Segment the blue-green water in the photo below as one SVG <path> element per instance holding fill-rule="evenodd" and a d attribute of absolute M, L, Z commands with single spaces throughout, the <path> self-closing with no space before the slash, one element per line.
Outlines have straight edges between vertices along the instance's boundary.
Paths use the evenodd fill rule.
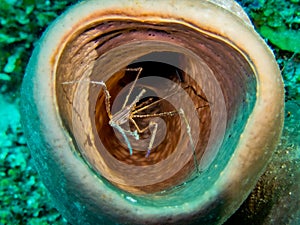
<path fill-rule="evenodd" d="M 62 11 L 68 6 L 72 4 L 72 1 L 48 1 L 26 0 L 22 1 L 4 0 L 0 2 L 0 18 L 1 22 L 0 37 L 0 113 L 1 117 L 0 126 L 0 201 L 1 205 L 0 212 L 0 224 L 63 224 L 67 223 L 54 207 L 48 194 L 35 171 L 22 129 L 20 122 L 19 103 L 19 90 L 25 67 L 35 42 L 40 36 L 45 27 Z M 299 193 L 300 173 L 300 135 L 299 131 L 300 105 L 300 57 L 297 53 L 300 39 L 291 39 L 299 34 L 299 1 L 260 1 L 240 1 L 246 8 L 259 31 L 264 26 L 269 26 L 272 32 L 263 31 L 263 35 L 269 39 L 269 43 L 273 46 L 278 62 L 283 70 L 283 76 L 286 88 L 286 101 L 285 123 L 281 143 L 260 184 L 253 192 L 248 201 L 231 219 L 228 223 L 235 221 L 245 224 L 262 224 L 261 218 L 271 218 L 275 221 L 284 223 L 297 224 L 300 219 L 299 205 L 300 199 Z M 294 34 L 293 37 L 277 40 L 273 38 L 274 32 Z M 127 201 L 137 201 L 130 196 L 126 196 Z M 279 15 L 278 11 L 285 11 Z M 275 9 L 274 5 L 280 9 Z"/>

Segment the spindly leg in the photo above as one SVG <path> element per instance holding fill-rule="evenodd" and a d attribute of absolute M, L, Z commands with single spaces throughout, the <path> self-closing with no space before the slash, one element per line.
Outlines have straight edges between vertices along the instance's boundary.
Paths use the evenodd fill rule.
<path fill-rule="evenodd" d="M 151 131 L 150 127 L 153 127 L 153 129 L 150 140 L 148 147 L 147 153 L 145 157 L 147 158 L 150 155 L 153 145 L 155 139 L 158 126 L 158 124 L 154 122 L 150 122 L 149 126 L 148 126 Z"/>
<path fill-rule="evenodd" d="M 99 85 L 103 87 L 105 95 L 105 100 L 106 110 L 109 118 L 111 119 L 112 117 L 110 109 L 110 99 L 111 97 L 108 90 L 107 89 L 107 88 L 106 84 L 102 81 L 94 81 L 86 80 L 83 80 L 79 81 L 72 81 L 62 82 L 62 84 L 72 84 L 76 83 L 87 82 L 93 84 Z"/>
<path fill-rule="evenodd" d="M 154 117 L 169 116 L 173 116 L 179 113 L 176 111 L 170 111 L 168 112 L 157 113 L 151 114 L 143 114 L 133 115 L 132 118 L 145 118 Z"/>
<path fill-rule="evenodd" d="M 137 102 L 141 100 L 139 99 L 141 99 L 143 95 L 146 91 L 145 89 L 142 89 L 140 93 L 138 94 L 140 95 L 137 95 L 134 101 L 128 106 L 131 110 L 132 113 L 132 109 L 134 109 L 136 105 Z M 123 108 L 120 110 L 125 110 Z"/>
<path fill-rule="evenodd" d="M 128 139 L 128 138 L 125 132 L 128 132 L 122 128 L 118 125 L 116 124 L 111 125 L 118 130 L 122 135 L 126 143 L 129 150 L 130 155 L 132 155 L 133 151 L 129 140 Z"/>
<path fill-rule="evenodd" d="M 154 117 L 169 116 L 173 116 L 177 114 L 179 114 L 183 120 L 185 124 L 187 130 L 187 134 L 188 134 L 191 147 L 192 147 L 194 160 L 195 166 L 198 173 L 198 166 L 196 154 L 194 141 L 193 140 L 191 132 L 191 128 L 186 116 L 183 109 L 181 107 L 178 112 L 176 111 L 165 112 L 154 114 L 136 115 L 133 116 L 133 118 L 145 118 Z M 137 128 L 138 129 L 139 129 L 134 120 L 132 118 L 131 120 L 135 125 Z M 147 154 L 148 156 L 148 153 Z"/>
<path fill-rule="evenodd" d="M 134 111 L 135 111 L 143 107 L 148 105 L 153 102 L 153 98 L 150 98 L 148 99 L 136 106 Z"/>
<path fill-rule="evenodd" d="M 129 105 L 122 109 L 118 111 L 114 114 L 113 115 L 109 122 L 110 125 L 113 126 L 116 124 L 120 126 L 127 123 L 131 117 L 132 111 L 135 107 L 136 104 L 140 99 L 145 92 L 146 92 L 145 89 L 142 89 L 140 93 L 136 97 L 134 101 Z"/>
<path fill-rule="evenodd" d="M 150 124 L 146 127 L 144 129 L 140 129 L 138 125 L 137 124 L 134 119 L 130 118 L 130 121 L 133 123 L 136 128 L 138 132 L 138 133 L 142 133 L 146 131 L 148 128 L 151 132 L 151 128 L 153 128 L 150 140 L 148 147 L 146 156 L 145 156 L 146 158 L 150 155 L 153 145 L 157 131 L 158 125 L 156 122 L 150 122 Z"/>
<path fill-rule="evenodd" d="M 110 99 L 111 97 L 106 85 L 103 81 L 98 82 L 96 81 L 90 81 L 90 83 L 100 85 L 103 87 L 105 95 L 105 100 L 106 110 L 109 118 L 110 118 L 111 120 L 112 116 L 110 109 Z"/>
<path fill-rule="evenodd" d="M 142 67 L 138 67 L 140 68 L 126 68 L 126 71 L 137 71 L 138 73 L 133 83 L 130 88 L 125 100 L 122 107 L 123 110 L 126 106 L 130 96 L 137 81 L 139 76 L 140 75 L 142 71 Z"/>
<path fill-rule="evenodd" d="M 192 147 L 193 152 L 194 162 L 197 172 L 199 172 L 198 164 L 196 154 L 194 142 L 192 137 L 191 130 L 189 123 L 183 109 L 181 107 L 179 110 L 179 113 L 183 119 L 185 123 L 187 131 L 189 137 L 190 143 Z"/>

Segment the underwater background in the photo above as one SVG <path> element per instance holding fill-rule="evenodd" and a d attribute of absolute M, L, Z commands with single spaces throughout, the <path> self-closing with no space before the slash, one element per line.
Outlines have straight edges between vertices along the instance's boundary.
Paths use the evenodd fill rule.
<path fill-rule="evenodd" d="M 20 88 L 24 72 L 28 61 L 35 44 L 47 26 L 68 7 L 77 1 L 65 0 L 0 0 L 0 119 L 0 225 L 5 224 L 67 224 L 67 222 L 54 207 L 47 191 L 41 182 L 34 168 L 20 122 L 19 104 L 20 100 Z M 239 2 L 248 14 L 257 30 L 273 50 L 281 70 L 285 85 L 286 99 L 285 124 L 281 141 L 265 173 L 259 181 L 256 187 L 242 206 L 225 224 L 232 224 L 236 223 L 245 224 L 264 224 L 264 217 L 271 214 L 274 218 L 274 224 L 300 224 L 300 53 L 300 0 L 295 0 L 244 0 Z"/>

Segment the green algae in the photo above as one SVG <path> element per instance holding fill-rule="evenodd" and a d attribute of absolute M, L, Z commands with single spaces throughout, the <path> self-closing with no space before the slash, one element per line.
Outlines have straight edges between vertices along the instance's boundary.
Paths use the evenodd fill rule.
<path fill-rule="evenodd" d="M 268 26 L 261 26 L 259 29 L 260 33 L 268 40 L 282 50 L 290 51 L 292 52 L 299 53 L 300 51 L 300 31 L 283 29 L 284 28 L 274 29 L 273 27 L 273 29 Z"/>
<path fill-rule="evenodd" d="M 33 167 L 30 155 L 24 141 L 24 137 L 18 120 L 12 124 L 8 121 L 15 120 L 18 116 L 14 114 L 6 113 L 2 120 L 2 124 L 9 122 L 9 126 L 4 125 L 0 135 L 1 143 L 0 163 L 1 169 L 0 174 L 1 178 L 0 193 L 1 199 L 0 224 L 65 224 L 66 222 L 53 207 L 48 196 Z M 74 1 L 48 1 L 26 0 L 22 1 L 10 0 L 3 0 L 0 4 L 0 17 L 1 21 L 0 40 L 0 93 L 7 95 L 16 95 L 30 54 L 35 42 L 48 24 L 63 10 Z M 245 7 L 258 30 L 267 41 L 272 44 L 279 63 L 282 67 L 287 93 L 287 101 L 300 102 L 300 77 L 299 54 L 291 60 L 291 54 L 287 54 L 281 50 L 299 53 L 299 44 L 300 38 L 296 39 L 299 35 L 299 0 L 284 1 L 264 0 L 257 1 L 241 1 Z M 296 153 L 295 149 L 299 149 L 299 142 L 290 141 L 295 137 L 299 138 L 297 130 L 293 129 L 293 123 L 286 123 L 284 140 L 289 152 Z M 295 110 L 290 110 L 293 116 L 300 109 L 295 106 Z M 14 107 L 19 103 L 17 101 L 12 103 Z M 12 112 L 9 107 L 6 112 Z M 286 118 L 290 118 L 287 111 Z M 296 154 L 298 160 L 300 155 Z M 6 107 L 1 103 L 2 107 Z M 294 201 L 291 197 L 290 201 Z"/>

